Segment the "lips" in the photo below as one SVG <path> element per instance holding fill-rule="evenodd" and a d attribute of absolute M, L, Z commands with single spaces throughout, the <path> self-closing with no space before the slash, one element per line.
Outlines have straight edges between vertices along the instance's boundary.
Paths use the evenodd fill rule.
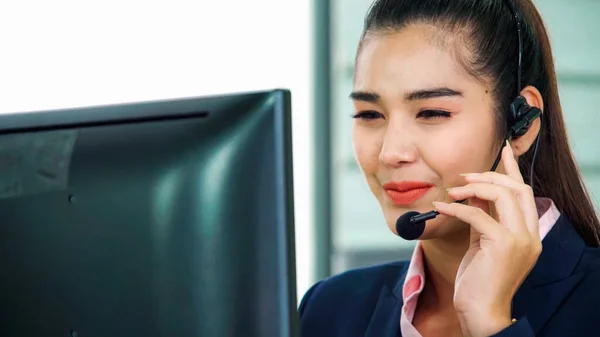
<path fill-rule="evenodd" d="M 386 193 L 390 198 L 393 203 L 397 205 L 411 205 L 419 199 L 423 197 L 434 185 L 429 183 L 418 181 L 403 181 L 401 182 L 392 182 L 384 184 L 383 187 Z"/>

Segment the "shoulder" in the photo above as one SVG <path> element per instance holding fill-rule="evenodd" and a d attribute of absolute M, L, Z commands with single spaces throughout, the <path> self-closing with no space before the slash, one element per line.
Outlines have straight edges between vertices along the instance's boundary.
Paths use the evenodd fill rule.
<path fill-rule="evenodd" d="M 319 326 L 322 330 L 327 328 L 322 325 L 333 326 L 344 320 L 353 319 L 368 319 L 379 298 L 382 288 L 387 287 L 391 292 L 403 278 L 408 266 L 409 261 L 403 261 L 379 265 L 371 267 L 351 270 L 325 279 L 315 284 L 306 292 L 301 301 L 299 308 L 301 326 Z"/>
<path fill-rule="evenodd" d="M 384 286 L 388 286 L 389 290 L 393 289 L 406 271 L 408 265 L 408 261 L 401 261 L 369 267 L 351 270 L 328 278 L 318 282 L 309 289 L 304 296 L 301 302 L 300 307 L 301 314 L 310 305 L 317 302 L 321 305 L 333 301 L 337 303 L 347 300 L 373 296 L 372 292 L 376 291 L 378 296 L 378 291 Z"/>
<path fill-rule="evenodd" d="M 575 272 L 572 277 L 580 280 L 577 284 L 569 293 L 559 307 L 558 310 L 545 328 L 547 336 L 556 336 L 552 332 L 568 330 L 572 336 L 588 336 L 594 334 L 600 321 L 600 310 L 597 309 L 600 305 L 600 248 L 587 248 L 580 262 L 584 267 L 580 265 Z M 548 294 L 549 297 L 555 294 Z"/>
<path fill-rule="evenodd" d="M 574 276 L 581 275 L 581 280 L 575 288 L 569 297 L 569 300 L 573 302 L 580 302 L 583 304 L 597 308 L 600 304 L 600 248 L 595 248 L 587 247 L 579 263 L 579 265 L 574 272 Z M 597 314 L 597 318 L 600 319 L 600 310 L 594 309 Z"/>

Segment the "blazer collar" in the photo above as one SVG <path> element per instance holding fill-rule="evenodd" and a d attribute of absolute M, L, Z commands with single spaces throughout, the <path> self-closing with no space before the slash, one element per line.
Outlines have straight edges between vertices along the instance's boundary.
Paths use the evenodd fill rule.
<path fill-rule="evenodd" d="M 566 216 L 562 215 L 542 242 L 543 248 L 536 264 L 518 291 L 513 299 L 513 318 L 527 317 L 536 335 L 540 332 L 560 304 L 575 286 L 582 280 L 584 273 L 575 270 L 586 248 L 585 243 L 572 226 Z"/>
<path fill-rule="evenodd" d="M 536 264 L 516 294 L 513 300 L 513 316 L 518 319 L 526 315 L 536 335 L 541 330 L 552 314 L 569 293 L 581 280 L 584 274 L 574 272 L 577 265 L 585 249 L 585 244 L 565 216 L 561 215 L 557 222 L 543 240 L 543 249 Z M 383 286 L 364 337 L 400 337 L 400 316 L 403 303 L 402 296 L 402 290 L 408 268 L 407 262 L 394 280 L 390 280 Z"/>
<path fill-rule="evenodd" d="M 381 290 L 378 301 L 373 312 L 370 322 L 365 333 L 365 337 L 400 337 L 400 316 L 403 303 L 402 294 L 402 289 L 406 276 L 408 268 L 408 263 L 406 263 L 398 274 L 396 279 L 392 280 L 384 285 Z"/>

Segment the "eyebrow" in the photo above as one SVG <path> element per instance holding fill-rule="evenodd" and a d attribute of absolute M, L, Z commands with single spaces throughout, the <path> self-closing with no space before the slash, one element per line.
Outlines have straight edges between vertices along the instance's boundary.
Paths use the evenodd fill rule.
<path fill-rule="evenodd" d="M 437 88 L 423 89 L 412 91 L 405 93 L 404 98 L 407 101 L 413 101 L 431 99 L 431 98 L 464 96 L 462 92 L 445 87 L 441 87 Z M 350 94 L 351 100 L 375 103 L 379 102 L 381 99 L 380 95 L 373 92 L 355 91 Z"/>
<path fill-rule="evenodd" d="M 380 97 L 377 93 L 358 91 L 354 91 L 350 94 L 350 98 L 355 101 L 360 101 L 374 103 L 380 101 Z"/>
<path fill-rule="evenodd" d="M 445 87 L 436 88 L 412 91 L 405 94 L 405 100 L 410 101 L 422 100 L 441 97 L 453 97 L 458 96 L 462 97 L 464 93 Z"/>

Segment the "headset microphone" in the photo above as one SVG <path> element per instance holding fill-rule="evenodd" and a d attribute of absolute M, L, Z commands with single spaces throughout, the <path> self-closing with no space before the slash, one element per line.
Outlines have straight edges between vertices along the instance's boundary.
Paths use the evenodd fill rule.
<path fill-rule="evenodd" d="M 411 211 L 404 214 L 397 219 L 396 224 L 396 231 L 400 237 L 406 240 L 414 240 L 419 238 L 424 232 L 426 221 L 433 219 L 439 215 L 440 213 L 434 210 L 424 213 L 420 213 L 416 211 Z M 501 158 L 502 147 L 491 169 L 491 172 L 495 170 Z M 455 203 L 462 203 L 467 200 L 459 200 Z"/>

